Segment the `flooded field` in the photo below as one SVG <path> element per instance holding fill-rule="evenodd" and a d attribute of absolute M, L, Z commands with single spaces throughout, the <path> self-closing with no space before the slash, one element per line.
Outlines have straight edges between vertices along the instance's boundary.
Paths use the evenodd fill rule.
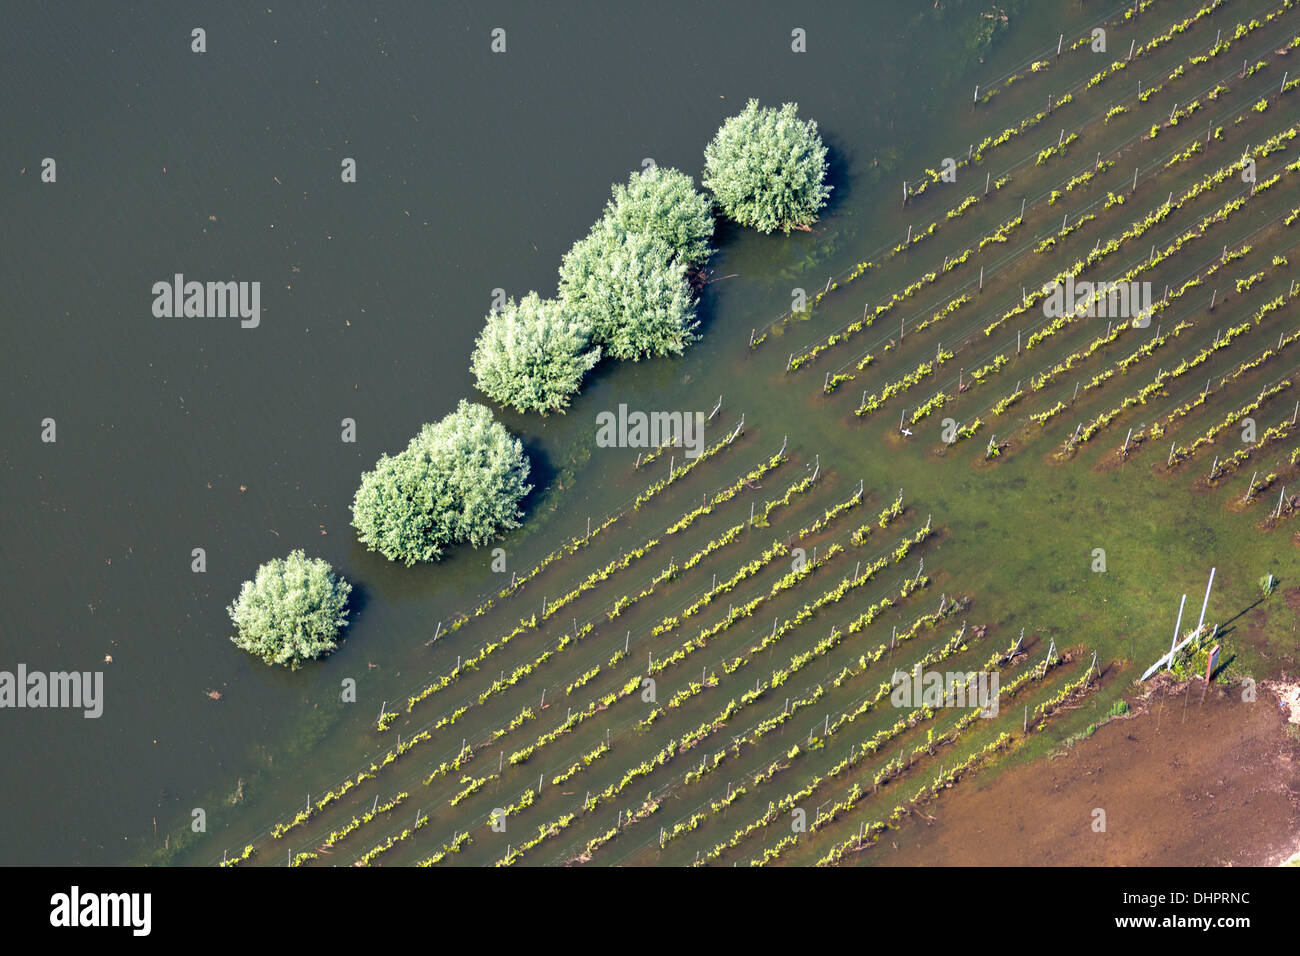
<path fill-rule="evenodd" d="M 523 225 L 504 218 L 537 197 L 491 201 L 511 234 L 502 253 L 480 211 L 443 197 L 437 218 L 461 224 L 411 261 L 384 262 L 383 248 L 423 233 L 426 183 L 403 194 L 404 209 L 351 209 L 341 252 L 304 291 L 319 318 L 268 326 L 272 350 L 244 356 L 224 337 L 164 341 L 150 397 L 154 423 L 122 424 L 143 451 L 189 438 L 193 413 L 240 457 L 196 454 L 176 466 L 202 529 L 223 528 L 222 568 L 197 588 L 180 562 L 186 597 L 153 619 L 162 658 L 131 639 L 148 609 L 117 604 L 114 578 L 134 538 L 132 510 L 162 521 L 138 480 L 111 470 L 130 503 L 93 537 L 96 632 L 77 608 L 58 638 L 134 677 L 123 767 L 92 757 L 94 785 L 116 795 L 62 851 L 71 859 L 214 865 L 795 865 L 957 863 L 1259 863 L 1297 834 L 1293 742 L 1267 704 L 1237 707 L 1242 682 L 1295 674 L 1300 653 L 1295 602 L 1300 469 L 1297 290 L 1300 269 L 1300 5 L 1290 0 L 1145 0 L 1106 6 L 1023 4 L 994 44 L 976 45 L 954 19 L 873 7 L 852 25 L 817 23 L 840 59 L 809 59 L 817 71 L 681 90 L 672 111 L 651 116 L 653 93 L 640 88 L 617 151 L 572 113 L 571 148 L 601 150 L 599 161 L 541 185 L 546 207 Z M 347 522 L 358 473 L 473 390 L 463 372 L 488 289 L 552 288 L 560 254 L 604 200 L 606 185 L 652 154 L 695 175 L 711 130 L 749 96 L 798 101 L 832 146 L 834 196 L 812 232 L 760 237 L 723 223 L 701 296 L 702 340 L 680 359 L 599 367 L 565 416 L 501 415 L 534 462 L 524 527 L 502 539 L 506 562 L 465 547 L 436 565 L 405 568 L 362 549 Z M 223 609 L 256 562 L 292 546 L 327 555 L 354 583 L 354 621 L 340 650 L 301 672 L 273 673 L 229 646 Z M 1170 647 L 1170 637 L 1193 636 L 1178 664 L 1202 672 L 1212 642 L 1222 650 L 1205 703 L 1170 699 L 1052 754 L 1139 692 L 1135 680 Z M 600 447 L 595 421 L 618 407 L 706 413 L 705 453 Z M 932 38 L 947 69 L 843 82 L 853 36 Z M 997 675 L 982 710 L 896 694 L 895 672 Z M 1051 311 L 1054 288 L 1149 282 L 1149 310 L 1125 315 L 1106 299 Z M 494 259 L 439 278 L 458 289 L 443 302 L 414 276 L 460 251 Z M 761 25 L 789 36 L 783 11 L 761 10 L 710 69 L 725 77 Z M 61 470 L 21 490 L 56 516 L 74 480 Z M 392 281 L 364 294 L 342 283 L 357 258 Z M 288 290 L 307 255 L 265 239 Z M 215 377 L 238 358 L 260 390 L 242 398 Z M 274 199 L 332 240 L 330 217 L 301 199 Z M 334 423 L 345 413 L 375 424 L 341 455 Z M 150 675 L 174 655 L 181 678 L 154 694 Z M 1079 815 L 1089 801 L 1112 821 L 1099 841 Z M 113 462 L 112 422 L 82 421 Z M 208 833 L 189 832 L 191 807 L 208 808 Z M 35 839 L 13 832 L 13 855 L 39 853 Z M 172 381 L 198 363 L 197 397 Z M 223 424 L 224 399 L 238 402 L 240 424 Z M 418 169 L 385 171 L 391 189 Z M 1195 620 L 1213 567 L 1203 630 Z M 190 530 L 167 545 L 188 556 Z M 328 397 L 303 398 L 319 375 Z M 30 623 L 11 611 L 6 633 Z M 24 804 L 40 814 L 40 785 Z"/>

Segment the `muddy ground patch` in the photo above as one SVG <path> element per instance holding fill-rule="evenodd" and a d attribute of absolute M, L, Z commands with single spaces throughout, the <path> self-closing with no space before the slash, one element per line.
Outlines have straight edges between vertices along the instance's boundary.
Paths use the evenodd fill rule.
<path fill-rule="evenodd" d="M 1271 689 L 1260 688 L 1256 702 L 1243 702 L 1241 686 L 1213 687 L 1202 697 L 1203 683 L 1199 678 L 1188 685 L 1164 685 L 1127 716 L 1109 722 L 1046 760 L 1036 760 L 957 786 L 924 809 L 929 818 L 913 815 L 901 831 L 887 835 L 857 862 L 879 865 L 1182 865 L 1274 865 L 1300 849 L 1300 735 Z M 1097 809 L 1105 811 L 1105 832 L 1094 831 Z"/>

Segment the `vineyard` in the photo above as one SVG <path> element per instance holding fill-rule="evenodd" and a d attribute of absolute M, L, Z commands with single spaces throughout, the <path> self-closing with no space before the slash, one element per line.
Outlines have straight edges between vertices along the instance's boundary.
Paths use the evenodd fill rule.
<path fill-rule="evenodd" d="M 618 505 L 419 639 L 422 669 L 368 717 L 365 761 L 329 769 L 327 786 L 246 826 L 247 837 L 205 862 L 232 865 L 831 865 L 871 861 L 871 846 L 991 764 L 1042 755 L 1080 713 L 1096 717 L 1167 647 L 1179 590 L 1217 562 L 1231 599 L 1244 606 L 1267 553 L 1288 557 L 1300 533 L 1300 302 L 1300 3 L 1140 0 L 1102 18 L 1108 53 L 1094 52 L 1092 32 L 1052 37 L 1041 53 L 953 109 L 955 183 L 942 177 L 939 157 L 903 179 L 897 232 L 846 272 L 817 282 L 806 311 L 723 331 L 719 377 L 752 381 L 753 404 L 720 400 L 703 455 L 615 450 Z M 998 672 L 994 711 L 892 702 L 893 673 Z M 1150 283 L 1150 306 L 1139 316 L 1093 283 Z M 1084 293 L 1058 315 L 1044 308 L 1059 283 Z M 1088 565 L 1093 548 L 1107 549 L 1114 570 L 1099 576 Z"/>

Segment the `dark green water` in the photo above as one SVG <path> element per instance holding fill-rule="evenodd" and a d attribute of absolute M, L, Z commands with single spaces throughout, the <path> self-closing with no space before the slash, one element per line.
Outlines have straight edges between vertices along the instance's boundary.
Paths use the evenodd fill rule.
<path fill-rule="evenodd" d="M 594 450 L 594 414 L 615 407 L 708 409 L 723 391 L 726 424 L 746 412 L 753 432 L 744 462 L 772 453 L 788 431 L 809 455 L 844 439 L 834 417 L 800 406 L 810 390 L 771 391 L 771 356 L 753 373 L 742 349 L 750 331 L 788 308 L 793 286 L 810 290 L 901 235 L 900 179 L 969 140 L 949 119 L 975 82 L 999 76 L 1110 10 L 1034 5 L 980 64 L 973 7 L 942 15 L 929 4 L 790 5 L 765 2 L 742 5 L 451 5 L 215 6 L 195 16 L 160 4 L 121 10 L 91 3 L 13 10 L 0 43 L 3 275 L 7 314 L 0 368 L 3 384 L 0 668 L 105 670 L 104 717 L 86 721 L 78 711 L 0 712 L 0 758 L 6 771 L 0 862 L 114 863 L 143 858 L 182 831 L 193 808 L 205 808 L 214 832 L 237 816 L 227 799 L 239 790 L 259 826 L 372 751 L 374 715 L 457 655 L 455 642 L 424 648 L 438 624 L 495 586 L 486 551 L 458 553 L 436 568 L 396 568 L 354 543 L 347 510 L 360 472 L 474 391 L 467 360 L 494 288 L 553 294 L 559 257 L 599 214 L 610 185 L 649 158 L 699 176 L 703 148 L 721 121 L 752 96 L 771 104 L 795 99 L 832 147 L 833 202 L 815 234 L 763 237 L 724 226 L 702 308 L 704 339 L 684 360 L 600 368 L 565 418 L 502 417 L 526 441 L 538 479 L 527 528 L 504 543 L 520 571 L 649 480 L 626 482 L 627 452 Z M 334 563 L 357 587 L 347 644 L 327 661 L 295 674 L 266 668 L 230 645 L 225 607 L 258 563 L 299 546 Z M 189 279 L 261 281 L 261 327 L 241 330 L 237 319 L 154 319 L 150 287 L 181 272 Z M 1014 519 L 1025 465 L 988 481 L 1000 504 L 968 523 Z M 897 472 L 921 481 L 930 466 L 920 459 L 897 463 Z M 196 843 L 196 860 L 219 856 L 225 837 Z M 338 703 L 340 680 L 357 679 L 358 704 Z M 880 462 L 867 487 L 893 483 L 894 464 Z M 357 159 L 358 183 L 339 183 L 342 158 Z M 189 52 L 192 27 L 207 29 L 207 53 Z M 507 53 L 489 52 L 492 28 L 507 30 Z M 790 52 L 790 31 L 807 30 L 808 53 Z M 44 156 L 57 160 L 57 183 L 39 181 Z M 340 442 L 341 419 L 356 419 L 358 442 Z M 57 420 L 57 443 L 39 441 L 43 418 Z M 206 549 L 207 573 L 191 572 L 191 549 Z M 978 488 L 961 472 L 950 503 Z"/>

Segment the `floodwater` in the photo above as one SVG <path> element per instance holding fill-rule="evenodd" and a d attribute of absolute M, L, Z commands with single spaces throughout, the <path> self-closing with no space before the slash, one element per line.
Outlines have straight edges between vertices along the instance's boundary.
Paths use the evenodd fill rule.
<path fill-rule="evenodd" d="M 764 2 L 739 6 L 375 5 L 304 10 L 228 3 L 196 17 L 158 5 L 123 12 L 88 3 L 16 11 L 0 41 L 4 279 L 9 313 L 0 358 L 3 389 L 0 669 L 104 671 L 104 716 L 88 721 L 77 711 L 0 711 L 0 760 L 6 768 L 0 862 L 109 864 L 163 858 L 185 833 L 190 862 L 207 862 L 375 753 L 374 717 L 467 649 L 452 639 L 427 647 L 439 624 L 497 587 L 487 550 L 462 550 L 435 567 L 397 567 L 360 548 L 349 529 L 349 505 L 361 471 L 474 392 L 467 359 L 494 291 L 553 293 L 560 256 L 597 218 L 610 187 L 648 159 L 698 175 L 706 141 L 746 100 L 797 101 L 831 146 L 833 200 L 815 233 L 765 237 L 720 225 L 712 277 L 701 302 L 703 340 L 683 360 L 600 367 L 565 417 L 500 416 L 527 444 L 536 484 L 525 529 L 504 540 L 510 568 L 522 570 L 645 486 L 646 474 L 627 479 L 629 453 L 594 448 L 595 414 L 618 407 L 708 411 L 723 393 L 722 428 L 746 415 L 746 462 L 774 453 L 786 434 L 801 457 L 882 495 L 906 484 L 954 526 L 945 557 L 1004 623 L 1056 629 L 1131 659 L 1157 654 L 1169 624 L 1116 631 L 1116 615 L 1197 587 L 1210 557 L 1150 569 L 1176 536 L 1156 518 L 1186 508 L 1185 489 L 1164 484 L 1134 495 L 1121 472 L 1087 479 L 1029 456 L 981 473 L 847 429 L 805 387 L 778 390 L 786 346 L 774 340 L 750 360 L 748 335 L 834 276 L 901 238 L 914 214 L 900 209 L 901 179 L 965 145 L 983 128 L 964 106 L 975 83 L 997 78 L 1114 9 L 1021 10 L 985 64 L 971 29 L 978 15 L 883 2 L 833 8 Z M 300 547 L 333 563 L 355 586 L 348 640 L 331 658 L 295 673 L 270 669 L 232 647 L 225 608 L 259 563 Z M 154 318 L 152 285 L 180 273 L 187 279 L 261 282 L 261 324 L 245 330 L 236 318 Z M 1257 570 L 1238 545 L 1254 532 L 1217 515 L 1187 515 L 1177 534 L 1241 557 L 1219 572 L 1224 600 L 1247 604 Z M 1078 580 L 1093 543 L 1075 539 L 1083 521 L 1113 550 L 1106 584 Z M 186 834 L 196 808 L 208 816 L 207 838 Z M 357 704 L 338 701 L 344 679 L 357 680 Z M 344 158 L 357 161 L 357 183 L 339 181 Z M 56 159 L 57 182 L 40 182 L 43 158 Z M 206 53 L 190 52 L 193 28 L 206 30 Z M 493 28 L 505 29 L 506 52 L 490 52 Z M 793 29 L 806 30 L 807 53 L 791 51 Z M 344 418 L 356 421 L 356 443 L 340 441 Z M 794 329 L 790 349 L 825 332 Z M 57 441 L 40 441 L 45 418 L 55 420 Z"/>

